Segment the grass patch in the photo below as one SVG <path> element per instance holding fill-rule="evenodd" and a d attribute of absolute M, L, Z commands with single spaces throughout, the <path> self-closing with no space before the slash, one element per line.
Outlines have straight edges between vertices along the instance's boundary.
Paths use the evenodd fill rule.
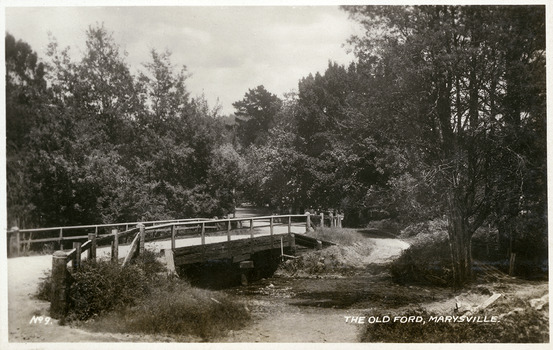
<path fill-rule="evenodd" d="M 132 307 L 120 308 L 86 325 L 90 330 L 101 331 L 110 330 L 111 332 L 152 334 L 159 335 L 195 336 L 207 340 L 223 335 L 229 330 L 234 330 L 243 327 L 250 319 L 249 311 L 244 305 L 233 300 L 223 293 L 196 288 L 181 280 L 175 279 L 164 281 Z"/>

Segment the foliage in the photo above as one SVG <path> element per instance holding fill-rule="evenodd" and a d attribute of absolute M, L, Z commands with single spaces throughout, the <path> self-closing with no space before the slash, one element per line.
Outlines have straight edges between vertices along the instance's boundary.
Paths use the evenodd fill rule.
<path fill-rule="evenodd" d="M 243 99 L 232 104 L 237 110 L 236 115 L 238 118 L 237 136 L 243 146 L 246 147 L 252 144 L 263 144 L 267 131 L 271 128 L 274 122 L 274 118 L 281 107 L 282 101 L 275 95 L 267 91 L 262 84 L 254 89 L 250 89 L 245 95 Z"/>
<path fill-rule="evenodd" d="M 537 311 L 527 305 L 517 313 L 511 313 L 513 304 L 499 303 L 499 305 L 493 308 L 493 312 L 489 310 L 481 311 L 471 316 L 490 319 L 490 311 L 496 316 L 502 315 L 500 322 L 490 323 L 468 322 L 459 323 L 451 322 L 440 322 L 428 321 L 431 316 L 442 316 L 419 309 L 412 309 L 405 311 L 400 315 L 387 315 L 393 319 L 394 316 L 402 316 L 406 315 L 422 317 L 425 323 L 409 322 L 405 323 L 393 322 L 369 324 L 361 336 L 361 342 L 426 343 L 543 343 L 549 341 L 548 318 L 544 312 Z M 381 318 L 386 315 L 377 314 Z"/>
<path fill-rule="evenodd" d="M 426 232 L 420 233 L 415 237 L 415 241 L 405 250 L 401 253 L 400 257 L 393 261 L 390 265 L 390 270 L 393 280 L 398 283 L 416 283 L 426 285 L 447 286 L 451 286 L 453 282 L 452 265 L 446 225 L 443 222 L 440 228 L 431 232 Z"/>
<path fill-rule="evenodd" d="M 126 55 L 103 25 L 95 25 L 86 30 L 86 46 L 81 60 L 73 61 L 69 48 L 61 50 L 54 38 L 49 45 L 46 62 L 42 62 L 26 43 L 6 34 L 7 132 L 8 224 L 24 227 L 71 225 L 203 216 L 224 215 L 234 210 L 235 203 L 234 182 L 239 175 L 231 170 L 240 165 L 239 157 L 223 158 L 232 154 L 218 136 L 225 129 L 217 118 L 218 109 L 211 109 L 202 97 L 191 99 L 186 87 L 186 68 L 177 69 L 172 63 L 170 52 L 151 51 L 152 61 L 144 64 L 144 70 L 134 76 L 125 60 Z"/>
<path fill-rule="evenodd" d="M 516 7 L 504 6 L 473 7 L 469 6 L 377 6 L 357 7 L 344 7 L 366 30 L 365 35 L 351 39 L 359 58 L 382 88 L 374 107 L 361 112 L 365 114 L 376 111 L 384 112 L 390 125 L 391 137 L 410 154 L 417 154 L 416 163 L 409 163 L 410 172 L 419 184 L 429 185 L 431 198 L 448 218 L 455 285 L 460 286 L 471 278 L 470 240 L 473 234 L 492 214 L 513 219 L 521 209 L 542 212 L 545 207 L 545 192 L 534 192 L 533 186 L 524 186 L 530 167 L 541 185 L 545 179 L 543 170 L 545 155 L 543 145 L 527 149 L 524 134 L 529 131 L 541 142 L 544 138 L 541 128 L 544 122 L 545 110 L 539 96 L 545 96 L 544 78 L 534 74 L 544 69 L 544 8 L 535 6 Z M 534 20 L 530 26 L 523 25 L 523 20 Z M 520 201 L 527 196 L 533 199 L 528 202 Z M 535 151 L 540 154 L 538 162 Z M 502 226 L 501 218 L 497 223 Z"/>
<path fill-rule="evenodd" d="M 145 271 L 136 265 L 123 266 L 104 261 L 100 261 L 95 263 L 84 263 L 76 272 L 72 274 L 73 281 L 70 287 L 69 296 L 70 294 L 69 319 L 74 318 L 78 320 L 84 320 L 95 317 L 103 313 L 111 311 L 118 307 L 134 305 L 143 297 L 150 292 L 152 286 L 151 275 L 147 275 Z"/>

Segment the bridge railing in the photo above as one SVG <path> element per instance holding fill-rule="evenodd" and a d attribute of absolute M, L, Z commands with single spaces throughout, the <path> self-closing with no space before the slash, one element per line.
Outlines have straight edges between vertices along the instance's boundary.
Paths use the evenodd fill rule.
<path fill-rule="evenodd" d="M 151 226 L 166 223 L 175 223 L 199 220 L 197 217 L 193 219 L 180 219 L 132 222 L 105 224 L 88 225 L 66 226 L 44 228 L 26 229 L 21 229 L 14 227 L 6 231 L 7 235 L 8 257 L 14 257 L 19 256 L 23 250 L 29 250 L 31 244 L 44 243 L 56 243 L 60 250 L 64 250 L 64 243 L 68 242 L 81 241 L 88 239 L 90 233 L 94 233 L 98 237 L 108 236 L 111 235 L 111 230 L 116 229 L 126 231 L 137 226 L 138 224 L 142 224 L 146 226 Z M 201 218 L 201 220 L 210 220 Z"/>
<path fill-rule="evenodd" d="M 309 212 L 304 214 L 276 215 L 269 216 L 241 218 L 179 220 L 167 223 L 160 223 L 146 227 L 143 223 L 138 223 L 136 227 L 120 232 L 113 228 L 111 233 L 98 237 L 94 232 L 89 234 L 85 243 L 73 242 L 73 249 L 66 251 L 58 251 L 53 254 L 52 267 L 52 293 L 51 312 L 54 318 L 65 315 L 67 296 L 66 284 L 70 273 L 66 266 L 70 263 L 73 271 L 80 266 L 82 254 L 88 251 L 88 260 L 96 260 L 96 250 L 99 245 L 111 245 L 111 261 L 119 264 L 119 241 L 124 238 L 134 236 L 128 252 L 122 263 L 124 266 L 135 257 L 142 254 L 145 249 L 145 241 L 171 239 L 171 250 L 176 249 L 176 240 L 185 238 L 200 237 L 200 245 L 206 245 L 206 237 L 214 233 L 226 232 L 227 240 L 231 240 L 233 235 L 248 235 L 253 239 L 255 229 L 269 227 L 271 236 L 276 226 L 287 226 L 287 233 L 292 235 L 292 226 L 303 226 L 307 232 L 312 226 L 312 216 Z"/>

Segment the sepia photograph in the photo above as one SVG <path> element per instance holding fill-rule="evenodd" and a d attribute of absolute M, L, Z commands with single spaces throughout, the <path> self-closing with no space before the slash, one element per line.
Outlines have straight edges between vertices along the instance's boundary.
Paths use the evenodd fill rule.
<path fill-rule="evenodd" d="M 4 349 L 127 348 L 139 346 L 254 347 L 355 347 L 365 343 L 390 348 L 430 346 L 499 346 L 539 349 L 550 346 L 549 290 L 548 159 L 546 45 L 552 43 L 546 29 L 552 18 L 547 2 L 395 2 L 209 1 L 128 2 L 4 1 L 0 1 L 4 26 L 2 116 L 0 215 L 3 237 L 0 241 L 0 347 Z"/>

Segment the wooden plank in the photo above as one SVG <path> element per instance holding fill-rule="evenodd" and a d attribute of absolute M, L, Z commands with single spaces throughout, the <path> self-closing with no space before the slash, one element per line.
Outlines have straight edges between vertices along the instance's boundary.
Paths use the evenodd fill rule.
<path fill-rule="evenodd" d="M 67 262 L 69 262 L 75 259 L 76 255 L 76 249 L 74 248 L 65 254 L 67 254 Z"/>
<path fill-rule="evenodd" d="M 88 248 L 89 250 L 92 244 L 92 241 L 89 240 L 85 242 L 81 245 L 81 251 L 84 252 L 88 250 Z"/>
<path fill-rule="evenodd" d="M 123 264 L 123 266 L 125 266 L 129 263 L 133 256 L 136 252 L 138 248 L 140 237 L 140 232 L 138 232 L 132 242 L 130 248 L 128 255 L 125 258 Z"/>

